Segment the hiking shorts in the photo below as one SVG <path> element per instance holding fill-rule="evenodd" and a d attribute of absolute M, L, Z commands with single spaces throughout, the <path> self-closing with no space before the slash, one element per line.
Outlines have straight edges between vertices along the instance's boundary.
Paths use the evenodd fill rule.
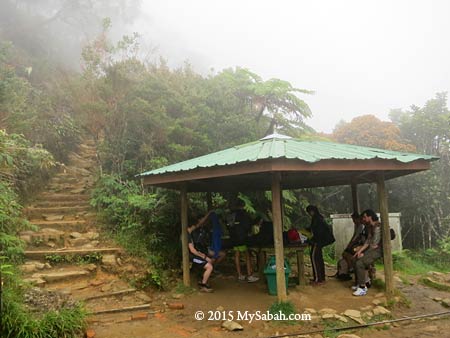
<path fill-rule="evenodd" d="M 241 245 L 237 246 L 234 246 L 233 249 L 234 251 L 241 252 L 246 252 L 248 250 L 247 245 Z"/>
<path fill-rule="evenodd" d="M 207 263 L 208 262 L 204 259 L 198 256 L 193 256 L 191 260 L 193 263 L 198 265 L 199 266 L 204 267 Z"/>

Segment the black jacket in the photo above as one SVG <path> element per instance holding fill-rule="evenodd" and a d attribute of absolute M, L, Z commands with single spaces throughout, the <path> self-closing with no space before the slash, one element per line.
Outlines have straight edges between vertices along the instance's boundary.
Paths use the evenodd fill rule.
<path fill-rule="evenodd" d="M 320 215 L 315 215 L 312 217 L 311 226 L 312 237 L 310 242 L 318 245 L 322 247 L 329 245 L 335 242 L 335 239 L 330 226 L 325 222 L 324 218 Z"/>

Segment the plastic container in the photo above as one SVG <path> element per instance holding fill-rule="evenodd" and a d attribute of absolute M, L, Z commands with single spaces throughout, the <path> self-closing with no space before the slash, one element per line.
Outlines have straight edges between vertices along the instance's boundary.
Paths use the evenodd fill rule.
<path fill-rule="evenodd" d="M 264 270 L 264 274 L 265 274 L 268 286 L 268 291 L 270 295 L 277 295 L 276 269 L 276 267 L 275 260 L 276 262 L 275 256 L 270 256 Z M 284 265 L 285 275 L 286 291 L 288 287 L 288 280 L 291 269 L 286 259 L 285 258 Z"/>

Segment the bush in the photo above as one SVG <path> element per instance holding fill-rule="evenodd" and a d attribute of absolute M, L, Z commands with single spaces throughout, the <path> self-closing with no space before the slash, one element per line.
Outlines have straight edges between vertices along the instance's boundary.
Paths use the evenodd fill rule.
<path fill-rule="evenodd" d="M 150 271 L 145 280 L 137 283 L 145 286 L 153 285 L 164 289 L 167 285 L 169 276 L 167 272 L 169 268 L 179 268 L 181 252 L 179 243 L 180 231 L 178 224 L 178 211 L 174 209 L 176 196 L 173 192 L 165 191 L 159 191 L 152 193 L 144 194 L 140 187 L 133 181 L 122 181 L 118 176 L 106 175 L 100 179 L 92 195 L 91 204 L 98 209 L 108 227 L 116 237 L 119 243 L 132 255 L 145 258 L 150 266 Z"/>

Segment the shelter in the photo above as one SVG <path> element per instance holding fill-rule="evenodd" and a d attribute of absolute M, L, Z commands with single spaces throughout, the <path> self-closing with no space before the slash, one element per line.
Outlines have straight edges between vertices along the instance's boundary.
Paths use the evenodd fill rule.
<path fill-rule="evenodd" d="M 425 170 L 430 169 L 430 162 L 438 159 L 431 156 L 328 142 L 304 141 L 279 134 L 272 134 L 257 141 L 241 145 L 143 173 L 139 175 L 145 185 L 149 185 L 179 190 L 181 195 L 182 248 L 183 256 L 183 280 L 185 285 L 190 285 L 188 248 L 187 241 L 188 211 L 187 192 L 207 192 L 272 190 L 272 212 L 274 228 L 274 241 L 276 260 L 277 293 L 279 301 L 287 300 L 284 269 L 284 255 L 282 235 L 281 190 L 290 189 L 344 185 L 351 185 L 354 210 L 359 211 L 357 185 L 363 183 L 377 183 L 379 206 L 383 227 L 383 241 L 386 289 L 389 296 L 393 294 L 393 270 L 389 231 L 388 209 L 385 185 L 385 180 Z"/>

